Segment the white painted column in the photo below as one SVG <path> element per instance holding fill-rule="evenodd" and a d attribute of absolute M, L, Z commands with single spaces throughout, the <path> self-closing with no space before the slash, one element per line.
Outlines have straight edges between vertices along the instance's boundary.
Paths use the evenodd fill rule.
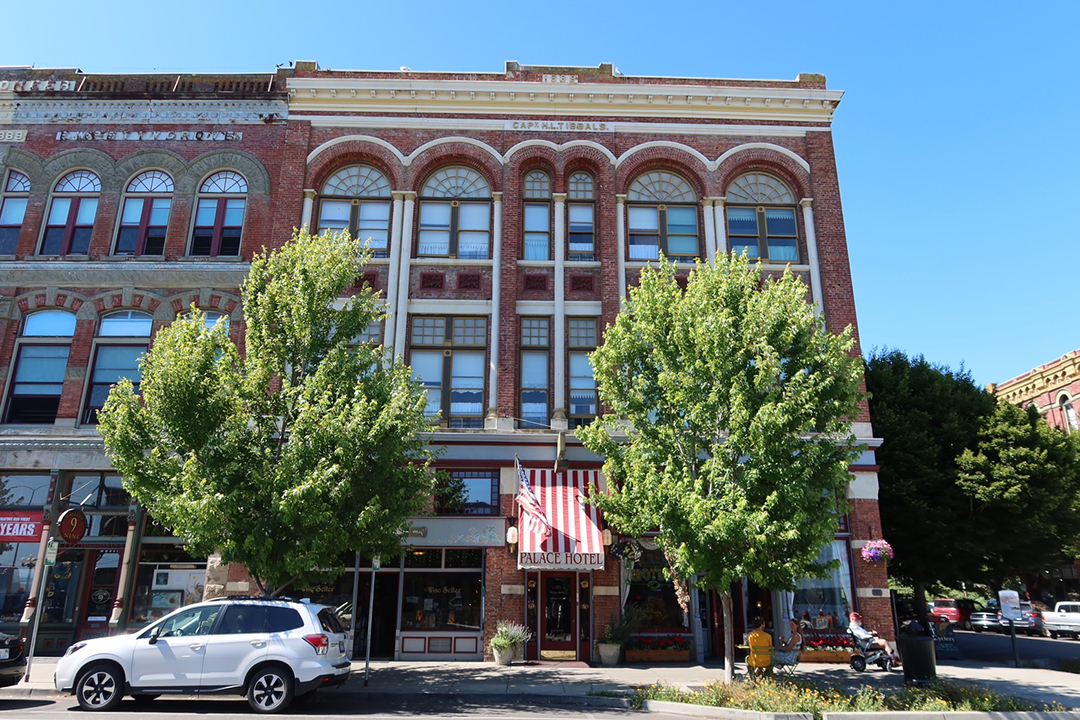
<path fill-rule="evenodd" d="M 403 206 L 404 202 L 404 192 L 394 192 L 391 216 L 391 232 L 389 253 L 388 283 L 385 298 L 389 315 L 385 322 L 385 329 L 383 335 L 385 348 L 389 358 L 393 357 L 396 345 L 394 329 L 398 313 L 398 291 L 401 260 Z"/>
<path fill-rule="evenodd" d="M 313 212 L 314 201 L 317 196 L 315 189 L 304 189 L 303 192 L 304 199 L 303 200 L 301 224 L 301 228 L 305 228 L 311 231 L 311 223 Z"/>
<path fill-rule="evenodd" d="M 715 226 L 713 200 L 712 198 L 703 198 L 704 233 L 706 257 L 707 262 L 711 264 L 715 262 L 716 256 L 716 247 Z"/>
<path fill-rule="evenodd" d="M 726 199 L 724 196 L 719 198 L 713 198 L 714 210 L 715 240 L 718 254 L 723 253 L 727 253 L 729 250 L 726 233 L 726 227 L 724 207 Z"/>
<path fill-rule="evenodd" d="M 617 260 L 619 305 L 620 311 L 625 308 L 626 300 L 626 232 L 625 202 L 627 197 L 625 194 L 616 194 Z"/>
<path fill-rule="evenodd" d="M 397 293 L 394 348 L 397 354 L 404 357 L 406 348 L 406 335 L 408 308 L 411 248 L 412 244 L 416 193 L 409 191 L 401 192 L 403 199 L 403 207 L 402 230 L 400 246 L 400 254 L 399 275 Z"/>
<path fill-rule="evenodd" d="M 502 236 L 502 192 L 496 192 L 492 194 L 493 206 L 492 243 L 492 286 L 490 344 L 489 352 L 488 407 L 485 418 L 485 429 L 497 429 L 499 424 L 498 413 L 498 385 L 501 317 Z"/>
<path fill-rule="evenodd" d="M 814 302 L 816 315 L 823 311 L 823 304 L 821 274 L 816 237 L 816 233 L 811 198 L 805 198 L 800 201 L 802 208 L 807 243 L 808 261 L 810 268 L 812 297 Z"/>
<path fill-rule="evenodd" d="M 551 426 L 556 429 L 569 429 L 566 408 L 566 345 L 565 274 L 566 250 L 565 235 L 566 193 L 557 193 L 553 195 L 554 205 L 554 312 L 553 383 L 553 408 Z"/>

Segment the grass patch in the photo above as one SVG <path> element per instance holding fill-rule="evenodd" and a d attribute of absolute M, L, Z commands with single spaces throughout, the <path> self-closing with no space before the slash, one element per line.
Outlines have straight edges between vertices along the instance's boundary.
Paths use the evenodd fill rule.
<path fill-rule="evenodd" d="M 639 709 L 645 700 L 660 700 L 768 712 L 810 713 L 817 720 L 826 712 L 926 711 L 934 712 L 961 711 L 992 712 L 1066 710 L 1060 703 L 1042 703 L 997 693 L 978 686 L 954 683 L 938 679 L 928 688 L 873 688 L 865 686 L 854 692 L 835 686 L 822 685 L 800 680 L 779 682 L 768 680 L 755 684 L 743 682 L 728 684 L 713 682 L 700 691 L 689 692 L 668 686 L 656 685 L 638 690 L 633 699 L 633 706 Z"/>

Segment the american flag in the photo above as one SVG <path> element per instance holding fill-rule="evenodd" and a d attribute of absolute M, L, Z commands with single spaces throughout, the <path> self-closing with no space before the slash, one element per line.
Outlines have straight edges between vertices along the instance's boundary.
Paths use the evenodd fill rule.
<path fill-rule="evenodd" d="M 526 474 L 520 463 L 519 459 L 515 455 L 515 462 L 520 480 L 517 501 L 522 510 L 522 516 L 523 530 L 540 535 L 541 541 L 546 540 L 551 534 L 551 527 L 543 508 L 537 498 Z"/>

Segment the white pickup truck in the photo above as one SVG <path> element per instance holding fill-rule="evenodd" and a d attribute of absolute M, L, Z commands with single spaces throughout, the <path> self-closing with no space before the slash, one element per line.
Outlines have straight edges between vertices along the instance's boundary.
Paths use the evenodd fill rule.
<path fill-rule="evenodd" d="M 1053 612 L 1044 612 L 1044 627 L 1053 639 L 1061 635 L 1080 638 L 1080 602 L 1058 602 Z"/>

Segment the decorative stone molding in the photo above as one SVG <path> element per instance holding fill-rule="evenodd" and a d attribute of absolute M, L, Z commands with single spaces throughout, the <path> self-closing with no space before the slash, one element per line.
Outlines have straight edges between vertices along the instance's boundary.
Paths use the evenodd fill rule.
<path fill-rule="evenodd" d="M 224 150 L 205 153 L 191 162 L 182 186 L 178 181 L 177 192 L 194 192 L 203 179 L 215 171 L 230 168 L 236 170 L 247 180 L 250 194 L 269 194 L 270 180 L 269 174 L 263 165 L 254 155 L 240 150 Z"/>
<path fill-rule="evenodd" d="M 106 261 L 75 262 L 59 260 L 43 261 L 23 261 L 4 263 L 0 268 L 0 286 L 42 287 L 51 286 L 74 288 L 122 287 L 126 285 L 143 288 L 207 287 L 224 288 L 239 288 L 249 271 L 251 264 L 244 262 L 197 261 L 152 262 Z"/>
<path fill-rule="evenodd" d="M 16 102 L 10 122 L 16 124 L 46 124 L 53 123 L 66 125 L 111 124 L 197 125 L 226 125 L 245 124 L 256 125 L 286 121 L 288 114 L 288 104 L 282 100 L 98 100 L 90 100 L 65 98 L 61 100 L 43 99 L 21 99 Z"/>

